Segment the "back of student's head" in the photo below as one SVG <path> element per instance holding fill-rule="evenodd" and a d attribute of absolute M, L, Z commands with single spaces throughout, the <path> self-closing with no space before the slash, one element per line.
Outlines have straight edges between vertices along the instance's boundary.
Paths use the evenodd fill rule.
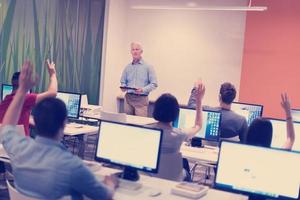
<path fill-rule="evenodd" d="M 46 98 L 38 103 L 35 107 L 33 113 L 34 120 L 35 122 L 35 126 L 37 130 L 37 134 L 48 138 L 55 138 L 60 129 L 64 127 L 64 124 L 67 117 L 67 112 L 66 107 L 64 102 L 59 99 L 57 99 L 52 97 L 48 97 L 50 98 Z"/>
<path fill-rule="evenodd" d="M 16 90 L 17 89 L 19 84 L 19 80 L 20 72 L 15 72 L 12 77 L 11 79 L 11 83 L 13 86 L 13 90 Z"/>
<path fill-rule="evenodd" d="M 236 96 L 236 90 L 234 85 L 228 82 L 226 82 L 222 84 L 220 88 L 220 97 L 223 103 L 230 104 L 232 103 Z"/>
<path fill-rule="evenodd" d="M 267 147 L 271 147 L 273 129 L 270 120 L 262 118 L 255 118 L 257 119 L 253 120 L 248 129 L 247 140 L 246 138 L 246 143 L 252 145 Z"/>
<path fill-rule="evenodd" d="M 178 117 L 179 113 L 179 105 L 177 99 L 172 95 L 168 93 L 164 93 L 166 94 L 162 94 L 156 101 L 154 107 L 153 116 L 155 120 L 166 123 L 175 121 Z"/>

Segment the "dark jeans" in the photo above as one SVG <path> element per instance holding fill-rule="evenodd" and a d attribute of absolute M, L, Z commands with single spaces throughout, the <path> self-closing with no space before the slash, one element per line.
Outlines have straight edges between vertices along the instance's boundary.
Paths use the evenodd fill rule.
<path fill-rule="evenodd" d="M 184 180 L 184 181 L 191 182 L 192 181 L 191 178 L 190 169 L 188 160 L 185 158 L 183 158 L 183 167 L 186 172 L 186 176 Z"/>

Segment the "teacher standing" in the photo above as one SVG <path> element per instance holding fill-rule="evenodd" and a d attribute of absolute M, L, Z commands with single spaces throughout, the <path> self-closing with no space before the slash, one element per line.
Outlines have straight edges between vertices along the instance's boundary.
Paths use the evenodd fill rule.
<path fill-rule="evenodd" d="M 126 90 L 124 105 L 124 110 L 126 114 L 142 116 L 148 116 L 148 106 L 149 102 L 148 97 L 149 93 L 157 87 L 157 81 L 155 72 L 152 66 L 148 64 L 142 59 L 142 55 L 143 51 L 142 47 L 139 43 L 133 42 L 131 45 L 132 62 L 127 65 L 124 70 L 120 81 L 121 83 L 122 91 L 125 92 Z M 135 88 L 133 89 L 125 89 L 124 87 Z"/>

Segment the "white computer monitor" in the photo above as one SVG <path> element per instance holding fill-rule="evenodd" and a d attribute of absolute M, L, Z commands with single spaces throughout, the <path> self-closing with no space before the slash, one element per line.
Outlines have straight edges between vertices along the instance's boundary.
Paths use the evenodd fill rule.
<path fill-rule="evenodd" d="M 231 106 L 231 110 L 232 110 L 237 113 L 245 117 L 247 121 L 247 122 L 249 126 L 254 119 L 262 116 L 263 109 L 263 105 L 252 104 L 237 102 L 233 102 Z"/>
<path fill-rule="evenodd" d="M 215 182 L 215 187 L 224 190 L 241 193 L 250 194 L 250 196 L 266 196 L 279 199 L 297 199 L 299 195 L 300 173 L 299 174 L 300 164 L 300 153 L 291 151 L 282 150 L 248 145 L 226 141 L 222 141 L 220 147 L 217 171 Z"/>
<path fill-rule="evenodd" d="M 287 131 L 286 120 L 276 119 L 269 118 L 272 124 L 273 130 L 272 140 L 271 147 L 278 148 L 282 148 L 286 141 L 287 137 Z M 292 150 L 300 152 L 300 137 L 297 137 L 297 133 L 300 133 L 300 122 L 294 122 L 294 130 L 296 135 L 295 140 L 293 145 Z"/>
<path fill-rule="evenodd" d="M 203 110 L 203 119 L 202 126 L 201 130 L 197 133 L 195 137 L 198 138 L 213 141 L 219 141 L 220 135 L 220 131 L 221 113 L 217 111 L 207 110 Z M 180 128 L 190 128 L 194 126 L 195 122 L 196 114 L 196 110 L 191 108 L 185 108 L 181 107 L 179 111 L 179 115 L 177 120 L 173 123 L 173 127 Z"/>
<path fill-rule="evenodd" d="M 162 137 L 162 129 L 153 128 L 130 124 L 102 120 L 100 121 L 99 134 L 97 145 L 95 159 L 97 161 L 110 163 L 126 167 L 125 168 L 123 178 L 131 180 L 137 180 L 137 177 L 132 177 L 132 174 L 137 174 L 136 170 L 140 170 L 153 173 L 157 173 L 159 164 L 160 152 Z M 128 172 L 132 173 L 131 175 L 126 173 Z"/>
<path fill-rule="evenodd" d="M 300 109 L 291 109 L 291 114 L 294 122 L 300 122 Z"/>
<path fill-rule="evenodd" d="M 68 118 L 79 118 L 80 110 L 81 98 L 81 94 L 78 93 L 66 92 L 59 91 L 57 94 L 56 98 L 61 99 L 66 105 L 67 110 Z"/>

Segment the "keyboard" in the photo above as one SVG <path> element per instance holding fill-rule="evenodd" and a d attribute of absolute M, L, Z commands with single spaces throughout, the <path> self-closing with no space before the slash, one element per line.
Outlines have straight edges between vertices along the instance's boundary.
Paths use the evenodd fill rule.
<path fill-rule="evenodd" d="M 73 123 L 86 125 L 97 126 L 99 125 L 99 121 L 94 119 L 78 119 L 70 118 L 69 120 L 68 118 L 68 123 Z"/>

